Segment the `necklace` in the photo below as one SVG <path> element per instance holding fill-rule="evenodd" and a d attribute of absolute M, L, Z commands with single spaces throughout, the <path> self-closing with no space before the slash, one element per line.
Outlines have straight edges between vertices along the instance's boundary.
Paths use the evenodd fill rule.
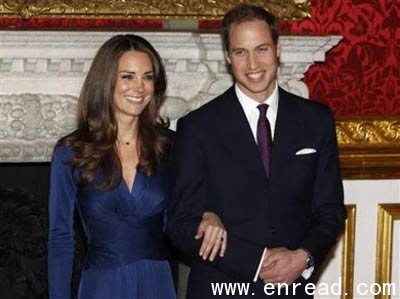
<path fill-rule="evenodd" d="M 133 139 L 129 141 L 125 141 L 117 139 L 118 143 L 123 144 L 126 146 L 128 146 L 132 143 L 133 143 L 134 140 Z"/>

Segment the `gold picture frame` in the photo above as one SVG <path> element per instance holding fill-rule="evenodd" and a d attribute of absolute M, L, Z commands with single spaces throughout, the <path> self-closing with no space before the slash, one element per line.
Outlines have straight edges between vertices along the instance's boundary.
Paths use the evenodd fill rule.
<path fill-rule="evenodd" d="M 400 116 L 387 117 L 381 116 L 375 117 L 364 117 L 338 118 L 336 122 L 336 128 L 338 140 L 342 173 L 344 179 L 391 179 L 400 178 Z"/>
<path fill-rule="evenodd" d="M 162 1 L 154 0 L 88 0 L 84 1 L 80 0 L 2 0 L 0 3 L 0 15 L 11 17 L 20 17 L 26 19 L 34 17 L 55 17 L 78 18 L 111 18 L 116 19 L 120 18 L 129 19 L 139 18 L 162 19 L 178 18 L 189 19 L 220 20 L 227 10 L 244 1 L 238 0 L 192 0 L 178 1 L 166 0 Z M 262 6 L 283 19 L 298 19 L 310 16 L 310 12 L 311 0 L 255 0 L 250 3 Z"/>
<path fill-rule="evenodd" d="M 341 294 L 341 299 L 352 299 L 353 297 L 354 268 L 354 261 L 355 239 L 355 234 L 356 212 L 356 205 L 352 204 L 346 205 L 347 214 L 347 218 L 345 224 L 345 229 L 343 237 L 342 258 L 342 264 L 341 275 L 343 280 Z"/>
<path fill-rule="evenodd" d="M 392 253 L 393 229 L 394 221 L 400 221 L 400 203 L 392 203 L 390 204 L 379 204 L 378 209 L 377 238 L 376 271 L 376 281 L 381 287 L 385 283 L 391 283 L 392 261 Z M 390 299 L 391 295 L 382 293 L 375 296 L 375 299 Z"/>

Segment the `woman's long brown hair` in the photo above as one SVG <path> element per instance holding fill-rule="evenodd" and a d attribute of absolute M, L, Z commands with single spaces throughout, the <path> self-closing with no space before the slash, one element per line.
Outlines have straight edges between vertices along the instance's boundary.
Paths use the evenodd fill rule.
<path fill-rule="evenodd" d="M 78 127 L 76 131 L 63 139 L 61 143 L 71 148 L 74 152 L 74 158 L 72 162 L 72 168 L 81 170 L 81 183 L 85 184 L 92 181 L 100 169 L 101 181 L 97 186 L 103 190 L 115 187 L 122 177 L 121 163 L 115 148 L 118 132 L 118 127 L 114 112 L 113 95 L 116 86 L 118 65 L 119 59 L 125 52 L 134 50 L 148 54 L 152 61 L 154 74 L 154 97 L 139 116 L 138 123 L 138 150 L 140 154 L 138 167 L 148 175 L 155 175 L 160 164 L 166 161 L 170 144 L 169 138 L 162 134 L 162 129 L 168 127 L 168 122 L 163 120 L 159 115 L 159 110 L 165 99 L 164 95 L 166 90 L 166 75 L 160 56 L 150 43 L 142 37 L 128 34 L 114 36 L 103 44 L 94 58 L 83 85 L 78 102 Z"/>

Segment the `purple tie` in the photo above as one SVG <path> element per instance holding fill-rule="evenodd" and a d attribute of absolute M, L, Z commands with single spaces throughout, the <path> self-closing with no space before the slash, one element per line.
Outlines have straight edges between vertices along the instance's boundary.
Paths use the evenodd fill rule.
<path fill-rule="evenodd" d="M 269 122 L 266 116 L 266 113 L 269 106 L 266 104 L 261 104 L 256 107 L 259 109 L 260 113 L 257 125 L 257 142 L 260 153 L 264 167 L 267 177 L 269 176 L 270 167 L 271 163 L 272 143 L 271 130 Z"/>

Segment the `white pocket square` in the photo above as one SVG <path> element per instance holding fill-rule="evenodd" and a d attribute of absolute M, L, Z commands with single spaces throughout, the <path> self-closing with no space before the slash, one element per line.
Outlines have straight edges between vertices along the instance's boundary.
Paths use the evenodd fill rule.
<path fill-rule="evenodd" d="M 312 148 L 304 148 L 300 150 L 295 153 L 295 155 L 303 155 L 312 154 L 317 152 L 316 149 Z"/>

